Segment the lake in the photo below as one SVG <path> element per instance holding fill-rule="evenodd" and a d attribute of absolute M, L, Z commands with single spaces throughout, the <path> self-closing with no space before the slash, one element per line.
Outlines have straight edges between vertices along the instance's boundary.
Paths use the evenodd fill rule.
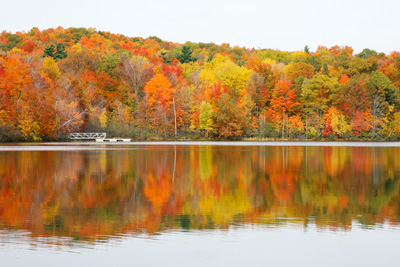
<path fill-rule="evenodd" d="M 155 142 L 121 144 L 68 143 L 19 144 L 0 144 L 0 248 L 1 266 L 71 266 L 78 265 L 101 266 L 370 266 L 398 266 L 398 244 L 400 237 L 400 143 L 371 143 L 209 142 Z"/>

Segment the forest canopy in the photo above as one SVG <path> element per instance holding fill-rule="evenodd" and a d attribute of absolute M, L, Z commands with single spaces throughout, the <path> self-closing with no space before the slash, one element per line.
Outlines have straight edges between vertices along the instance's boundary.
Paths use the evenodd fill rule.
<path fill-rule="evenodd" d="M 100 31 L 93 28 L 59 28 L 42 30 L 33 27 L 29 32 L 11 33 L 4 31 L 0 34 L 0 141 L 34 141 L 63 139 L 71 132 L 106 132 L 111 136 L 131 137 L 138 140 L 167 139 L 205 139 L 281 138 L 289 139 L 399 140 L 400 136 L 400 52 L 385 54 L 367 48 L 356 54 L 350 46 L 319 47 L 313 53 L 308 46 L 299 51 L 283 51 L 271 49 L 251 49 L 223 44 L 186 42 L 182 44 L 165 41 L 153 36 L 148 38 L 132 37 Z"/>

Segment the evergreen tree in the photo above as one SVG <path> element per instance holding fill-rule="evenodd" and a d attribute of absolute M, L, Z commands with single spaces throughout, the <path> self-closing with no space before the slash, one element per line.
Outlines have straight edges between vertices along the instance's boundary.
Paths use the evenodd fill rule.
<path fill-rule="evenodd" d="M 193 51 L 191 47 L 188 45 L 183 45 L 182 49 L 182 53 L 177 55 L 176 57 L 181 63 L 185 63 L 192 62 L 196 61 L 198 58 L 192 55 Z"/>
<path fill-rule="evenodd" d="M 374 50 L 370 50 L 372 49 L 365 48 L 361 53 L 357 54 L 357 56 L 364 59 L 368 59 L 370 57 L 376 56 L 379 54 Z"/>
<path fill-rule="evenodd" d="M 55 46 L 52 44 L 48 45 L 44 50 L 44 52 L 42 56 L 43 58 L 47 57 L 51 57 L 54 58 L 55 54 Z"/>
<path fill-rule="evenodd" d="M 66 56 L 68 55 L 66 50 L 65 49 L 65 44 L 63 43 L 58 43 L 57 46 L 57 52 L 55 53 L 53 58 L 57 61 L 61 59 L 68 57 Z"/>
<path fill-rule="evenodd" d="M 172 60 L 169 60 L 167 57 L 167 52 L 165 51 L 163 51 L 159 57 L 162 58 L 164 63 L 167 64 L 171 63 Z"/>

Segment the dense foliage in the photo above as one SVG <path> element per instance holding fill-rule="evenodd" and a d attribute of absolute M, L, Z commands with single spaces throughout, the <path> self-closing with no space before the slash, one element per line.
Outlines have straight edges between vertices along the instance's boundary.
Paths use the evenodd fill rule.
<path fill-rule="evenodd" d="M 288 52 L 269 49 L 256 50 L 209 43 L 188 43 L 184 45 L 164 41 L 156 37 L 142 38 L 130 38 L 123 35 L 82 28 L 59 28 L 40 31 L 37 27 L 26 33 L 20 32 L 13 34 L 3 31 L 0 36 L 0 140 L 47 140 L 65 137 L 68 132 L 106 132 L 113 136 L 128 136 L 136 139 L 201 138 L 239 139 L 246 137 L 260 137 L 306 139 L 358 139 L 395 140 L 400 138 L 400 107 L 399 98 L 400 76 L 400 52 L 393 52 L 388 55 L 367 49 L 356 55 L 351 47 L 319 47 L 314 53 L 306 46 L 303 51 Z"/>

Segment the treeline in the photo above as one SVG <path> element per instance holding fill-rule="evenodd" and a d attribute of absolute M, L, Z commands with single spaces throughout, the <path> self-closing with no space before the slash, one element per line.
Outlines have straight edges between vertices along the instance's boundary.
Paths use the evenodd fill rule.
<path fill-rule="evenodd" d="M 138 140 L 161 139 L 200 139 L 204 138 L 225 139 L 240 139 L 245 137 L 299 139 L 392 140 L 398 140 L 400 136 L 400 106 L 398 89 L 400 85 L 400 52 L 393 52 L 388 55 L 367 49 L 355 55 L 352 48 L 347 46 L 319 47 L 314 53 L 306 46 L 303 51 L 290 52 L 268 49 L 249 49 L 222 44 L 188 42 L 184 45 L 165 41 L 157 37 L 133 38 L 94 29 L 58 27 L 41 31 L 37 28 L 13 34 L 5 31 L 0 34 L 0 141 L 33 141 L 62 139 L 70 132 L 106 132 L 112 136 L 130 137 Z"/>

